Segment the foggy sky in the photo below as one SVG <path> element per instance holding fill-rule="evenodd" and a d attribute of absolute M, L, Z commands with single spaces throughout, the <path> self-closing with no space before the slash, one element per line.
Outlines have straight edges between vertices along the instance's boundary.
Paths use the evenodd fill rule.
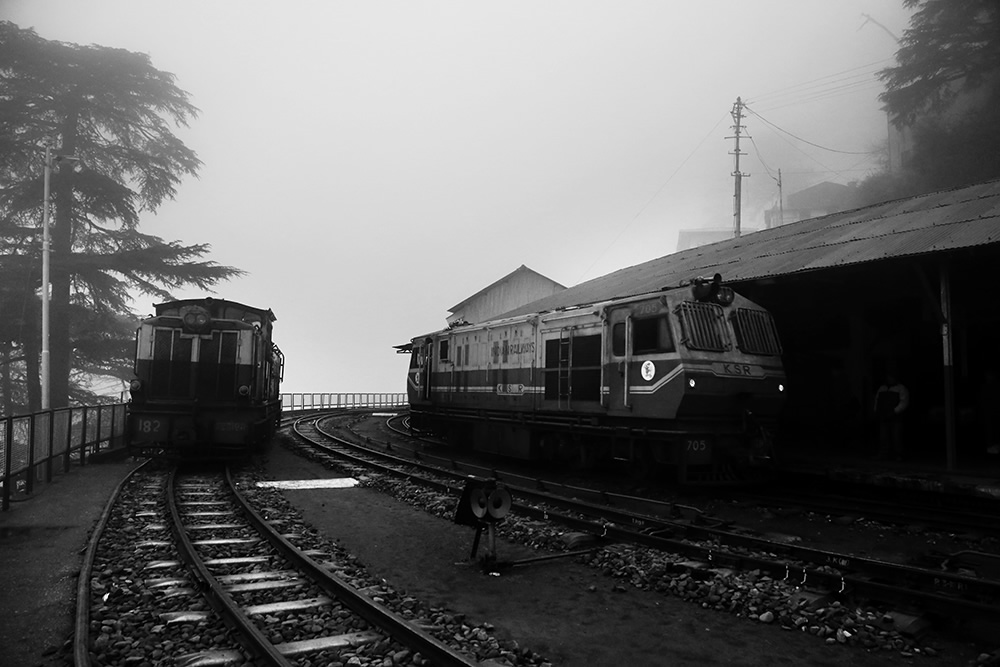
<path fill-rule="evenodd" d="M 879 163 L 873 152 L 885 142 L 887 122 L 876 98 L 882 88 L 872 73 L 890 64 L 909 17 L 898 0 L 803 0 L 463 2 L 160 0 L 0 0 L 0 16 L 49 39 L 147 52 L 155 68 L 173 73 L 201 115 L 175 133 L 205 162 L 198 177 L 183 180 L 176 198 L 142 219 L 142 231 L 186 244 L 210 243 L 212 261 L 246 270 L 250 275 L 218 286 L 213 296 L 274 309 L 276 340 L 286 356 L 285 392 L 404 392 L 407 356 L 395 355 L 391 346 L 444 326 L 447 309 L 523 264 L 567 286 L 674 252 L 679 229 L 733 227 L 732 107 L 738 95 L 784 134 L 751 115 L 744 119 L 743 153 L 743 228 L 763 227 L 762 211 L 777 202 L 776 170 L 782 170 L 784 196 L 823 181 L 845 183 L 862 178 Z M 153 297 L 137 296 L 135 312 L 152 313 Z M 178 299 L 206 296 L 201 290 L 180 290 Z"/>

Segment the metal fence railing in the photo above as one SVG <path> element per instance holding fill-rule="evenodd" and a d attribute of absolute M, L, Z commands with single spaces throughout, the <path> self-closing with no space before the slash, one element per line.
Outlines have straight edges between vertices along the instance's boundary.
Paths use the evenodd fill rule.
<path fill-rule="evenodd" d="M 72 463 L 85 464 L 88 456 L 101 451 L 124 445 L 127 406 L 123 403 L 115 404 L 64 408 L 24 415 L 0 418 L 0 511 L 7 511 L 13 495 L 20 493 L 32 493 L 37 482 L 51 482 L 56 467 L 61 465 L 63 473 L 68 471 Z"/>
<path fill-rule="evenodd" d="M 405 408 L 408 404 L 406 393 L 283 393 L 281 396 L 282 410 L 292 412 L 296 411 L 341 408 L 351 409 L 356 408 Z"/>

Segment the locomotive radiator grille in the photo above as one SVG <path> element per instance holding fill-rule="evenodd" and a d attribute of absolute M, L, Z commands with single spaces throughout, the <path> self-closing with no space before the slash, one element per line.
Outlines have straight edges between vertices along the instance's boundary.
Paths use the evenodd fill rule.
<path fill-rule="evenodd" d="M 678 306 L 675 312 L 682 326 L 682 341 L 688 348 L 697 350 L 721 352 L 731 349 L 732 344 L 726 324 L 723 309 L 720 305 L 714 303 L 685 301 Z"/>
<path fill-rule="evenodd" d="M 736 335 L 738 348 L 745 353 L 760 355 L 780 355 L 782 351 L 773 318 L 769 312 L 754 309 L 740 308 L 731 316 Z"/>

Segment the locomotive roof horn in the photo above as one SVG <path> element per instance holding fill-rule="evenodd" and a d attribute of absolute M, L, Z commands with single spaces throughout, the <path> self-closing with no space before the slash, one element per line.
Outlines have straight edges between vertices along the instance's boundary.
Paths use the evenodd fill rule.
<path fill-rule="evenodd" d="M 711 302 L 726 306 L 730 305 L 733 301 L 735 296 L 732 289 L 722 285 L 722 277 L 720 273 L 715 273 L 710 280 L 700 276 L 696 278 L 692 281 L 692 294 L 697 301 L 702 302 Z"/>

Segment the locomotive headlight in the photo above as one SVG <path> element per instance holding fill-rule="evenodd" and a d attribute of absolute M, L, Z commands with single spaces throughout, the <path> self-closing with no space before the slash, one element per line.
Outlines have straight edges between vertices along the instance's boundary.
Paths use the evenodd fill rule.
<path fill-rule="evenodd" d="M 211 321 L 210 314 L 204 308 L 198 307 L 191 307 L 185 312 L 183 312 L 182 320 L 184 329 L 189 332 L 198 333 L 204 333 L 208 328 Z"/>
<path fill-rule="evenodd" d="M 249 396 L 250 392 L 250 390 L 249 386 L 245 385 L 241 385 L 238 390 L 239 395 L 244 397 Z"/>
<path fill-rule="evenodd" d="M 780 392 L 784 392 L 785 388 L 784 384 L 783 383 L 779 383 L 778 386 L 778 391 Z"/>
<path fill-rule="evenodd" d="M 692 378 L 688 380 L 689 387 L 691 388 L 695 388 L 696 384 L 696 382 L 694 378 Z"/>

